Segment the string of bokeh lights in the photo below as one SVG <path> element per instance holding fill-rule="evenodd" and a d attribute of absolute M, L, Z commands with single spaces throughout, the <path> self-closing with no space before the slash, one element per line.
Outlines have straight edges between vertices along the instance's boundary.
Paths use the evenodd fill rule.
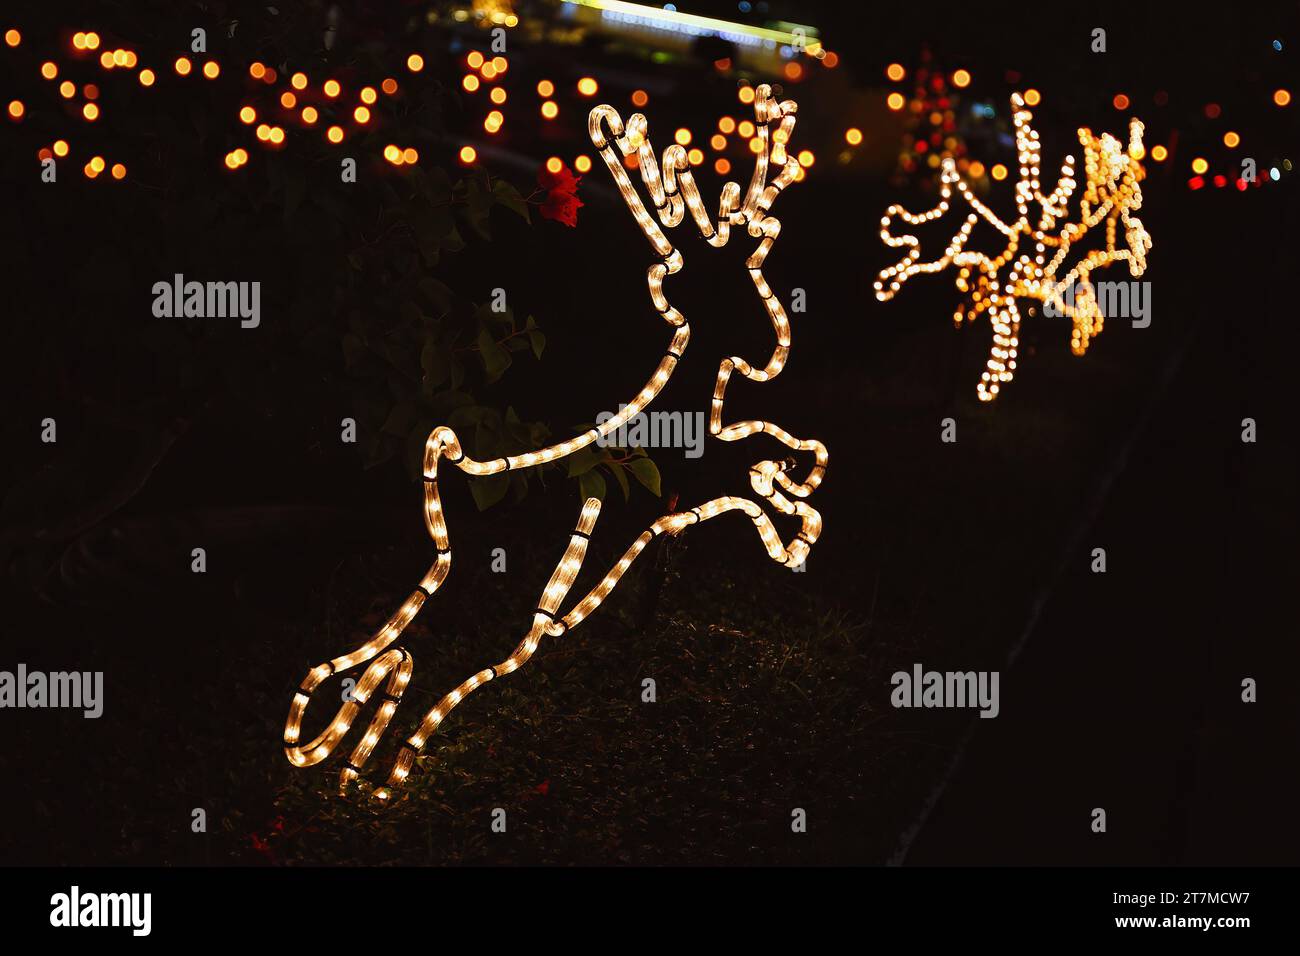
<path fill-rule="evenodd" d="M 687 162 L 693 167 L 705 165 L 711 157 L 713 171 L 721 176 L 730 175 L 735 154 L 755 154 L 764 147 L 754 122 L 724 114 L 717 119 L 716 127 L 707 137 L 708 153 L 693 130 L 685 126 L 674 130 L 673 141 L 686 149 Z M 495 137 L 506 128 L 508 119 L 503 108 L 510 100 L 510 92 L 501 80 L 510 68 L 505 56 L 488 57 L 475 49 L 463 58 L 467 72 L 461 76 L 460 85 L 465 94 L 476 95 L 485 92 L 491 109 L 483 118 L 482 127 L 486 136 Z M 535 83 L 534 92 L 539 102 L 538 113 L 544 122 L 557 122 L 562 116 L 559 87 L 552 79 L 542 78 Z M 600 83 L 593 76 L 582 76 L 572 86 L 580 100 L 593 100 L 600 94 Z M 816 160 L 813 150 L 803 149 L 794 155 L 800 165 L 795 180 L 801 180 Z M 585 152 L 572 156 L 572 165 L 579 174 L 587 174 L 593 167 L 593 158 Z M 839 63 L 836 55 L 817 46 L 808 52 L 830 69 Z M 754 101 L 755 86 L 744 84 L 738 87 L 737 98 L 743 106 L 750 107 Z M 647 106 L 650 94 L 638 87 L 629 94 L 632 105 L 640 110 Z M 461 163 L 468 165 L 478 161 L 478 149 L 471 143 L 460 148 Z M 543 162 L 551 173 L 557 173 L 565 164 L 564 158 L 553 154 Z M 859 130 L 846 136 L 850 146 L 860 145 L 863 139 Z M 634 152 L 623 159 L 627 169 L 636 169 L 638 154 Z M 787 68 L 786 76 L 797 75 Z M 793 61 L 787 67 L 799 67 Z"/>
<path fill-rule="evenodd" d="M 972 184 L 982 180 L 986 174 L 994 181 L 1005 181 L 1011 172 L 1003 162 L 987 167 L 978 160 L 966 157 L 960 140 L 954 138 L 955 116 L 948 92 L 965 90 L 973 81 L 970 71 L 960 67 L 949 74 L 921 69 L 914 71 L 917 86 L 911 97 L 895 89 L 886 95 L 885 105 L 893 113 L 908 113 L 929 122 L 930 135 L 916 137 L 913 143 L 905 133 L 901 164 L 907 172 L 923 161 L 930 169 L 939 169 L 944 159 L 956 158 L 958 171 Z M 1244 175 L 1240 164 L 1247 138 L 1234 128 L 1184 147 L 1194 154 L 1187 165 L 1192 174 L 1186 184 L 1192 192 L 1211 185 L 1219 189 L 1231 185 L 1240 191 L 1277 181 L 1294 169 L 1291 159 L 1283 157 L 1252 179 Z M 1179 137 L 1171 134 L 1167 142 L 1152 144 L 1145 157 L 1155 164 L 1174 163 Z M 1285 86 L 1267 86 L 1267 101 L 1275 108 L 1284 110 L 1292 106 L 1292 93 Z M 1212 100 L 1197 108 L 1203 118 L 1214 123 L 1224 118 L 1224 106 Z M 885 69 L 886 80 L 900 84 L 910 73 L 901 63 L 892 62 Z M 1134 103 L 1128 93 L 1121 91 L 1112 95 L 1110 105 L 1118 112 L 1127 112 Z M 1216 164 L 1205 157 L 1220 146 L 1229 171 L 1210 172 Z M 1027 107 L 1036 107 L 1042 99 L 1039 90 L 1029 87 L 1021 95 Z M 1155 107 L 1167 107 L 1171 98 L 1166 90 L 1156 90 L 1151 99 Z M 1020 82 L 1020 72 L 1008 70 L 1005 77 L 1010 84 Z M 1273 40 L 1273 51 L 1282 52 L 1282 41 Z M 850 142 L 861 134 L 851 129 L 846 135 Z M 993 117 L 992 108 L 985 103 L 985 117 Z M 1251 89 L 1247 96 L 1261 96 L 1259 89 Z"/>
<path fill-rule="evenodd" d="M 281 150 L 294 132 L 320 134 L 331 146 L 343 144 L 355 133 L 373 128 L 382 100 L 398 96 L 401 87 L 397 75 L 347 91 L 337 77 L 311 78 L 304 71 L 285 73 L 259 60 L 248 64 L 246 75 L 253 85 L 243 93 L 235 117 L 253 135 L 249 143 L 226 151 L 221 161 L 232 172 L 248 165 L 252 149 Z M 40 74 L 87 125 L 104 119 L 101 81 L 74 80 L 68 73 L 97 63 L 104 73 L 133 74 L 140 88 L 150 89 L 165 81 L 219 80 L 226 72 L 216 56 L 178 55 L 166 67 L 150 68 L 130 47 L 107 48 L 107 41 L 94 30 L 73 33 L 61 55 L 39 63 Z M 734 143 L 742 152 L 756 153 L 763 145 L 753 122 L 723 114 L 708 137 L 709 154 L 687 126 L 676 129 L 673 140 L 686 148 L 689 164 L 699 166 L 712 159 L 713 170 L 723 177 L 731 173 Z M 485 94 L 491 107 L 481 122 L 485 135 L 499 134 L 508 120 L 504 109 L 511 95 L 504 81 L 510 69 L 508 57 L 472 50 L 462 58 L 467 71 L 460 77 L 460 87 L 466 95 Z M 542 121 L 556 121 L 561 115 L 561 92 L 554 81 L 542 78 L 535 85 Z M 84 162 L 85 177 L 94 179 L 107 170 L 114 179 L 126 179 L 127 168 L 124 162 L 109 163 L 96 154 Z M 390 142 L 382 148 L 383 159 L 396 167 L 418 164 L 419 152 L 413 147 Z M 75 151 L 71 134 L 39 147 L 38 159 L 65 159 Z M 572 85 L 579 99 L 593 100 L 601 89 L 595 77 L 583 76 Z M 815 42 L 804 52 L 832 70 L 839 58 Z M 411 77 L 426 70 L 425 56 L 415 51 L 407 56 L 403 67 Z M 27 119 L 28 105 L 18 98 L 8 103 L 7 116 L 13 123 Z M 466 167 L 479 162 L 478 148 L 468 142 L 456 154 Z M 572 158 L 575 171 L 583 175 L 592 169 L 592 156 L 582 153 Z M 811 149 L 797 153 L 800 179 L 816 159 Z M 9 28 L 3 37 L 8 48 L 19 48 L 25 40 L 17 28 Z M 804 67 L 793 61 L 784 66 L 784 74 L 791 82 L 804 78 Z M 754 86 L 740 85 L 737 98 L 744 107 L 753 104 Z M 646 90 L 636 89 L 629 96 L 634 107 L 644 108 L 650 99 Z M 544 163 L 554 173 L 565 161 L 552 155 Z M 848 136 L 851 147 L 861 143 L 860 133 Z M 635 167 L 636 153 L 626 158 L 630 169 Z"/>
<path fill-rule="evenodd" d="M 256 85 L 252 92 L 245 92 L 237 112 L 238 123 L 252 130 L 256 143 L 270 150 L 284 146 L 290 127 L 304 132 L 316 130 L 330 144 L 339 145 L 355 132 L 372 126 L 381 97 L 396 97 L 401 86 L 392 75 L 373 85 L 362 85 L 347 96 L 340 80 L 330 77 L 313 84 L 304 72 L 296 72 L 282 78 L 275 68 L 256 60 L 247 68 L 247 76 Z M 69 74 L 97 64 L 102 73 L 132 73 L 140 89 L 154 89 L 167 77 L 175 81 L 201 80 L 216 81 L 224 74 L 221 62 L 215 57 L 176 56 L 166 69 L 144 66 L 135 50 L 124 47 L 108 49 L 102 36 L 94 31 L 78 31 L 70 38 L 61 58 L 44 59 L 39 66 L 40 77 L 52 84 L 57 98 L 66 102 L 87 125 L 104 119 L 101 82 L 77 82 Z M 126 179 L 127 167 L 119 161 L 110 167 L 104 157 L 96 155 L 87 159 L 82 171 L 92 180 L 107 169 L 114 180 Z M 383 148 L 382 155 L 393 166 L 415 164 L 420 157 L 414 148 L 391 143 Z M 37 150 L 39 160 L 67 158 L 74 150 L 69 138 L 61 137 Z M 233 171 L 245 166 L 250 158 L 248 150 L 240 146 L 223 155 L 224 167 Z M 9 102 L 6 115 L 18 123 L 28 116 L 28 104 L 16 99 Z M 24 37 L 17 28 L 9 28 L 3 38 L 10 49 L 21 47 Z M 406 70 L 413 74 L 424 70 L 424 58 L 415 52 L 406 59 Z"/>
<path fill-rule="evenodd" d="M 426 441 L 423 464 L 426 525 L 437 555 L 418 587 L 380 629 L 357 649 L 311 668 L 293 697 L 284 734 L 286 756 L 296 767 L 312 766 L 328 758 L 380 685 L 388 681 L 370 723 L 340 772 L 341 790 L 356 782 L 393 716 L 413 672 L 411 655 L 393 643 L 450 573 L 451 548 L 439 490 L 439 463 L 444 460 L 471 476 L 488 476 L 558 461 L 616 431 L 651 404 L 670 379 L 687 346 L 691 332 L 685 316 L 670 303 L 663 289 L 664 278 L 681 270 L 684 260 L 663 231 L 680 224 L 688 213 L 707 243 L 723 247 L 736 227 L 758 241 L 745 266 L 771 322 L 777 344 L 761 369 L 735 355 L 720 364 L 711 403 L 709 434 L 730 442 L 763 432 L 795 452 L 811 453 L 814 462 L 802 482 L 792 477 L 794 458 L 759 461 L 748 470 L 752 490 L 782 515 L 799 519 L 800 530 L 786 543 L 759 501 L 737 496 L 721 496 L 690 509 L 662 515 L 645 530 L 593 588 L 564 615 L 559 611 L 580 571 L 602 502 L 587 498 L 564 553 L 543 590 L 529 628 L 516 649 L 500 663 L 477 671 L 438 701 L 400 748 L 385 785 L 374 790 L 373 797 L 386 802 L 408 777 L 417 757 L 451 711 L 476 689 L 525 665 L 545 637 L 560 637 L 597 610 L 641 552 L 657 535 L 676 535 L 688 527 L 736 510 L 750 518 L 770 558 L 792 569 L 802 565 L 822 530 L 821 515 L 805 501 L 822 482 L 828 461 L 826 447 L 816 440 L 796 438 L 773 423 L 753 419 L 723 424 L 725 390 L 733 372 L 758 383 L 773 380 L 785 366 L 791 344 L 790 323 L 783 307 L 763 276 L 763 263 L 780 233 L 780 221 L 768 213 L 776 197 L 795 180 L 799 163 L 785 149 L 795 123 L 796 103 L 772 99 L 769 86 L 759 86 L 753 97 L 756 129 L 766 148 L 755 153 L 754 173 L 743 195 L 737 182 L 724 183 L 715 224 L 705 210 L 683 145 L 674 142 L 657 159 L 643 114 L 633 114 L 625 124 L 613 106 L 597 106 L 589 115 L 589 136 L 658 259 L 646 273 L 651 302 L 672 331 L 666 352 L 645 385 L 615 416 L 575 438 L 531 452 L 482 462 L 467 457 L 453 429 L 436 427 Z M 327 678 L 368 662 L 367 668 L 328 726 L 309 742 L 301 743 L 302 721 L 313 694 Z M 624 160 L 635 153 L 642 181 L 660 223 L 654 219 L 626 173 Z"/>

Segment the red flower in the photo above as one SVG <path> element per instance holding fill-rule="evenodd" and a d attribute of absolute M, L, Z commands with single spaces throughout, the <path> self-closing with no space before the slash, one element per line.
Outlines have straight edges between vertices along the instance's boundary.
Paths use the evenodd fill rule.
<path fill-rule="evenodd" d="M 261 839 L 258 834 L 252 833 L 250 836 L 252 847 L 256 852 L 262 855 L 273 865 L 278 864 L 277 857 L 269 842 Z"/>
<path fill-rule="evenodd" d="M 544 189 L 575 195 L 581 178 L 574 176 L 567 166 L 561 165 L 559 171 L 553 173 L 544 166 L 539 170 L 538 185 Z"/>
<path fill-rule="evenodd" d="M 584 205 L 575 195 L 552 192 L 542 204 L 540 208 L 541 215 L 545 218 L 554 220 L 571 227 L 576 226 L 578 208 Z"/>
<path fill-rule="evenodd" d="M 577 197 L 577 189 L 582 177 L 575 177 L 566 166 L 562 166 L 558 172 L 553 173 L 544 167 L 539 171 L 538 184 L 540 188 L 546 190 L 547 194 L 540 206 L 540 213 L 545 218 L 554 220 L 571 227 L 576 226 L 578 208 L 584 205 Z"/>

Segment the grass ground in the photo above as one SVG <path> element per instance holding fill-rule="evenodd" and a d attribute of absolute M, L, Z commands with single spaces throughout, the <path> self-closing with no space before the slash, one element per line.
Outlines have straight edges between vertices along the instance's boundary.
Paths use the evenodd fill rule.
<path fill-rule="evenodd" d="M 364 801 L 340 799 L 333 791 L 335 772 L 293 771 L 285 762 L 272 765 L 268 780 L 276 789 L 270 821 L 236 810 L 223 820 L 234 836 L 249 833 L 249 849 L 277 861 L 311 863 L 753 863 L 846 861 L 888 849 L 878 819 L 888 791 L 865 798 L 902 758 L 889 715 L 865 705 L 886 682 L 880 645 L 905 641 L 904 628 L 823 608 L 779 568 L 745 562 L 720 575 L 717 548 L 678 539 L 664 568 L 645 567 L 615 608 L 543 648 L 526 668 L 471 697 L 430 744 L 401 805 L 376 814 Z M 483 663 L 484 644 L 514 644 L 521 620 L 504 593 L 475 604 L 498 612 L 455 621 L 437 638 L 422 627 L 412 635 L 418 689 L 398 713 L 407 724 L 436 701 L 434 692 Z M 463 584 L 474 590 L 504 586 L 499 575 L 485 574 Z M 493 833 L 488 824 L 495 807 L 506 809 L 507 833 Z M 793 809 L 808 811 L 808 835 L 791 833 Z M 645 679 L 654 680 L 655 702 L 642 702 Z M 392 745 L 372 764 L 386 772 Z M 667 597 L 654 601 L 654 587 L 662 577 Z M 265 751 L 266 737 L 250 742 L 250 751 Z"/>

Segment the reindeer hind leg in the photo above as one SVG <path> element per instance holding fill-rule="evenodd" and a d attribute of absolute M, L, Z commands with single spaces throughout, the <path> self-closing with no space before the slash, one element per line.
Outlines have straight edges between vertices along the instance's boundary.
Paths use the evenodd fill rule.
<path fill-rule="evenodd" d="M 533 656 L 543 637 L 563 634 L 567 627 L 555 613 L 573 585 L 584 561 L 589 537 L 598 517 L 601 505 L 599 499 L 589 498 L 585 503 L 568 545 L 542 593 L 532 624 L 522 640 L 509 657 L 499 663 L 476 672 L 447 694 L 428 712 L 415 732 L 403 743 L 385 786 L 376 790 L 374 796 L 381 801 L 389 801 L 395 789 L 404 783 L 417 757 L 443 721 L 454 708 L 482 685 L 518 670 Z"/>

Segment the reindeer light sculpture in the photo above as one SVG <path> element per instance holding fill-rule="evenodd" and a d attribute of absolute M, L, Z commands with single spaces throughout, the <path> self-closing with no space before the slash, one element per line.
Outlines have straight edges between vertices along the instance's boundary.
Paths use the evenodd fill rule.
<path fill-rule="evenodd" d="M 797 177 L 798 163 L 785 150 L 795 123 L 796 103 L 772 100 L 770 87 L 758 86 L 754 102 L 759 149 L 753 174 L 743 199 L 738 184 L 729 181 L 722 189 L 716 225 L 706 214 L 683 147 L 671 144 L 657 162 L 642 114 L 633 114 L 625 125 L 617 110 L 604 104 L 590 111 L 589 133 L 634 218 L 658 257 L 647 273 L 651 302 L 672 331 L 667 351 L 644 386 L 617 415 L 573 439 L 526 453 L 488 461 L 469 459 L 452 429 L 439 426 L 427 438 L 423 460 L 425 523 L 436 550 L 435 562 L 396 613 L 361 647 L 310 669 L 293 698 L 284 734 L 285 753 L 294 766 L 307 767 L 325 760 L 349 731 L 359 712 L 386 680 L 379 705 L 339 775 L 341 790 L 354 783 L 393 717 L 413 670 L 411 654 L 394 642 L 448 576 L 452 555 L 438 485 L 442 459 L 473 476 L 492 475 L 560 460 L 615 431 L 655 400 L 681 359 L 691 335 L 688 322 L 663 293 L 664 278 L 682 269 L 683 257 L 664 235 L 689 213 L 704 239 L 717 248 L 727 243 L 733 227 L 742 227 L 758 243 L 745 264 L 774 329 L 776 346 L 761 369 L 734 355 L 721 362 L 712 398 L 708 431 L 722 441 L 735 441 L 760 432 L 772 436 L 794 452 L 812 452 L 813 464 L 803 481 L 792 478 L 793 459 L 759 461 L 748 470 L 751 488 L 781 514 L 799 519 L 801 529 L 786 543 L 757 499 L 732 496 L 714 498 L 688 510 L 662 515 L 642 533 L 588 594 L 562 615 L 559 609 L 577 577 L 602 504 L 598 498 L 586 499 L 565 551 L 543 591 L 524 639 L 506 659 L 475 673 L 443 697 L 402 745 L 385 785 L 373 791 L 375 799 L 388 801 L 408 777 L 415 760 L 450 712 L 477 688 L 523 667 L 546 637 L 560 637 L 583 621 L 606 599 L 633 561 L 658 534 L 671 534 L 732 511 L 743 512 L 752 522 L 770 558 L 792 569 L 802 564 L 822 530 L 821 516 L 806 500 L 822 481 L 829 456 L 820 441 L 796 438 L 771 422 L 752 420 L 723 424 L 724 396 L 733 371 L 760 384 L 776 377 L 784 367 L 792 341 L 787 313 L 763 277 L 762 264 L 780 233 L 780 222 L 769 213 L 774 199 Z M 349 700 L 345 701 L 327 727 L 310 742 L 300 743 L 302 720 L 313 693 L 328 677 L 368 663 Z M 650 214 L 623 167 L 622 159 L 633 155 L 662 228 Z"/>
<path fill-rule="evenodd" d="M 1105 321 L 1089 276 L 1095 269 L 1127 261 L 1131 277 L 1142 276 L 1153 241 L 1134 212 L 1142 207 L 1143 123 L 1131 118 L 1127 148 L 1108 133 L 1098 137 L 1084 127 L 1077 131 L 1084 154 L 1084 187 L 1079 203 L 1079 220 L 1057 227 L 1067 216 L 1078 183 L 1074 178 L 1074 156 L 1066 156 L 1057 185 L 1048 196 L 1040 192 L 1040 139 L 1031 124 L 1032 114 L 1019 93 L 1011 97 L 1019 170 L 1015 194 L 1018 217 L 1005 223 L 973 194 L 950 158 L 943 161 L 939 205 L 916 215 L 891 204 L 881 221 L 881 238 L 887 246 L 908 248 L 902 260 L 881 272 L 874 284 L 878 300 L 889 301 L 911 276 L 956 267 L 955 287 L 967 297 L 953 316 L 958 326 L 987 312 L 993 328 L 993 344 L 977 390 L 980 401 L 992 401 L 1017 369 L 1021 317 L 1015 299 L 1032 298 L 1072 320 L 1071 351 L 1082 356 Z M 894 236 L 890 230 L 895 216 L 909 226 L 920 226 L 941 218 L 949 211 L 954 187 L 971 210 L 939 259 L 922 263 L 918 237 L 910 234 Z M 1006 246 L 995 258 L 966 248 L 973 230 L 981 219 L 1004 235 Z M 1097 226 L 1105 228 L 1104 248 L 1089 251 L 1063 276 L 1057 277 L 1073 249 Z M 1036 225 L 1030 225 L 1030 201 L 1037 202 L 1041 211 Z M 1122 224 L 1126 249 L 1117 246 L 1117 230 Z M 1062 300 L 1065 291 L 1072 291 L 1073 303 Z"/>

